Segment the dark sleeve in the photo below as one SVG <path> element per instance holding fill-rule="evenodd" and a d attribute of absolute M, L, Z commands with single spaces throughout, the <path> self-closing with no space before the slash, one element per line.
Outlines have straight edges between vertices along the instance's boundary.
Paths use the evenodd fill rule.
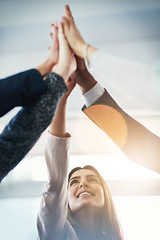
<path fill-rule="evenodd" d="M 112 98 L 106 90 L 105 92 L 94 104 L 87 108 L 84 106 L 82 110 L 94 123 L 106 133 L 119 148 L 123 151 L 126 156 L 135 162 L 144 166 L 156 172 L 160 173 L 160 138 L 154 134 L 122 110 Z"/>
<path fill-rule="evenodd" d="M 46 86 L 41 75 L 40 74 L 36 69 L 32 69 L 14 75 L 0 80 L 0 117 L 7 113 L 9 111 L 16 106 L 25 106 L 30 104 L 37 99 L 40 95 L 46 91 Z"/>
<path fill-rule="evenodd" d="M 23 107 L 18 113 L 9 123 L 5 128 L 0 136 L 0 181 L 7 175 L 7 173 L 17 165 L 29 151 L 37 141 L 41 134 L 47 127 L 50 123 L 54 114 L 57 104 L 59 100 L 63 93 L 67 92 L 67 88 L 62 78 L 54 73 L 50 73 L 45 81 L 47 86 L 47 91 L 43 94 L 40 97 L 35 103 L 29 106 Z"/>

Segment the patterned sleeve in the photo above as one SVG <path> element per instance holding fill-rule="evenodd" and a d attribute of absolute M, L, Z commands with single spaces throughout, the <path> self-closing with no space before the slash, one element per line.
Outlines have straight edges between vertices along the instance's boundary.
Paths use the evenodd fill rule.
<path fill-rule="evenodd" d="M 67 88 L 65 84 L 63 79 L 58 75 L 54 73 L 50 73 L 47 77 L 45 81 L 47 87 L 47 91 L 43 94 L 40 97 L 35 104 L 29 105 L 31 106 L 24 107 L 18 112 L 16 116 L 12 118 L 1 134 L 0 137 L 0 180 L 2 180 L 8 173 L 11 170 L 19 163 L 30 150 L 39 138 L 41 134 L 47 127 L 50 123 L 54 114 L 57 104 L 61 96 L 66 92 L 67 92 Z"/>

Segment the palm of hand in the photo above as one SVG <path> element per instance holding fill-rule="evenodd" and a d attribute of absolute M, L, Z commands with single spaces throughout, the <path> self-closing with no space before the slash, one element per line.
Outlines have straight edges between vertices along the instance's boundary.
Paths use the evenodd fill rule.
<path fill-rule="evenodd" d="M 83 55 L 84 48 L 86 44 L 80 33 L 75 24 L 74 19 L 70 10 L 66 5 L 65 7 L 65 17 L 63 17 L 63 21 L 64 31 L 70 46 L 75 54 L 79 56 L 80 57 L 85 57 Z"/>

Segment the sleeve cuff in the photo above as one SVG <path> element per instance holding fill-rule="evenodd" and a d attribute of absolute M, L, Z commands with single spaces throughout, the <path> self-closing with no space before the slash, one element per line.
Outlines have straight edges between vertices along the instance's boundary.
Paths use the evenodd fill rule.
<path fill-rule="evenodd" d="M 104 89 L 100 84 L 100 83 L 97 82 L 96 85 L 87 92 L 81 95 L 83 96 L 86 107 L 89 107 L 91 105 L 98 99 L 102 96 L 105 90 Z"/>
<path fill-rule="evenodd" d="M 53 134 L 49 129 L 48 132 L 49 134 L 54 136 L 56 138 L 63 139 L 70 138 L 71 137 L 70 133 L 66 132 L 66 135 L 63 137 L 57 136 Z"/>

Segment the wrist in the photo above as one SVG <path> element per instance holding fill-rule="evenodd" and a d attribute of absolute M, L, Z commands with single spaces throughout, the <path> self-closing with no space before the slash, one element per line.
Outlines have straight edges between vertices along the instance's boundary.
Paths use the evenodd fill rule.
<path fill-rule="evenodd" d="M 97 51 L 98 49 L 94 47 L 93 46 L 88 44 L 88 46 L 84 55 L 85 55 L 86 60 L 88 63 L 89 65 L 90 63 L 90 59 L 93 53 Z M 86 43 L 86 45 L 85 48 L 87 45 Z"/>
<path fill-rule="evenodd" d="M 52 72 L 54 72 L 59 75 L 65 80 L 63 81 L 67 81 L 67 80 L 69 76 L 68 77 L 68 72 L 67 67 L 65 70 L 63 66 L 62 68 L 61 66 L 57 64 L 58 65 L 56 65 L 52 68 Z"/>
<path fill-rule="evenodd" d="M 76 81 L 79 86 L 81 90 L 82 94 L 88 91 L 93 87 L 95 86 L 97 82 L 94 78 L 88 71 L 86 68 L 85 69 L 78 73 L 77 76 Z"/>
<path fill-rule="evenodd" d="M 39 72 L 43 77 L 47 75 L 47 73 L 48 75 L 51 70 L 52 70 L 53 64 L 51 61 L 47 60 L 45 60 L 42 64 L 37 67 L 36 66 L 36 70 L 40 71 Z"/>
<path fill-rule="evenodd" d="M 84 61 L 85 57 L 84 52 L 85 52 L 86 42 L 84 41 L 81 43 L 80 44 L 78 47 L 77 51 L 77 55 L 83 59 Z"/>
<path fill-rule="evenodd" d="M 83 94 L 87 92 L 96 85 L 97 82 L 95 81 L 91 81 L 93 82 L 89 82 L 88 84 L 80 86 L 80 87 L 82 94 Z"/>
<path fill-rule="evenodd" d="M 68 98 L 69 96 L 69 92 L 67 92 L 63 94 L 59 102 L 59 105 L 62 105 L 64 107 L 65 106 L 66 108 Z"/>
<path fill-rule="evenodd" d="M 56 63 L 52 63 L 54 62 L 50 60 L 45 60 L 44 65 L 46 70 L 46 74 L 49 74 L 47 73 L 51 72 L 52 69 L 55 64 Z"/>

